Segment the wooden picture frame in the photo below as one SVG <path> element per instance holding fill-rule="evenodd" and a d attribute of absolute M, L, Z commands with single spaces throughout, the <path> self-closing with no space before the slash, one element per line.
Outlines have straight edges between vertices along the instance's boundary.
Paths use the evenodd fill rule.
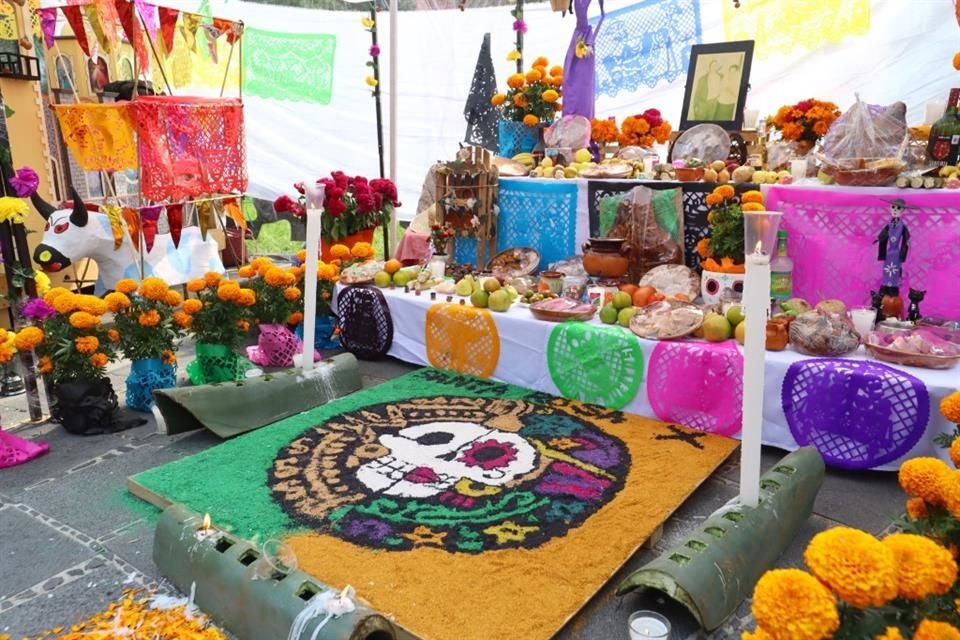
<path fill-rule="evenodd" d="M 679 130 L 686 130 L 695 125 L 708 123 L 720 126 L 726 130 L 738 130 L 742 128 L 744 107 L 748 86 L 754 46 L 753 40 L 694 45 L 691 50 Z"/>

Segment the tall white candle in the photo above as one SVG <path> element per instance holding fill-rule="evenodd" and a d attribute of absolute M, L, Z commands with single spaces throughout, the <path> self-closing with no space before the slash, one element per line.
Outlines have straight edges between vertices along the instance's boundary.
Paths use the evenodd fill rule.
<path fill-rule="evenodd" d="M 741 449 L 740 499 L 742 506 L 755 507 L 759 504 L 759 488 L 763 408 L 766 324 L 769 312 L 771 277 L 769 256 L 754 251 L 746 256 L 746 270 L 742 302 L 745 315 L 746 329 L 745 333 Z"/>
<path fill-rule="evenodd" d="M 316 183 L 312 181 L 304 181 L 307 202 L 306 213 L 306 252 L 304 284 L 304 321 L 302 363 L 302 370 L 305 374 L 314 368 L 314 353 L 317 289 L 318 254 L 319 250 L 322 210 L 325 192 L 325 185 Z"/>

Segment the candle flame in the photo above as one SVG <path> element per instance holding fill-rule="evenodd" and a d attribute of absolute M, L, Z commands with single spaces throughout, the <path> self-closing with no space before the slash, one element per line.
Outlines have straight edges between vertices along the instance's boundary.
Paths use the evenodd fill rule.
<path fill-rule="evenodd" d="M 201 531 L 208 532 L 212 527 L 211 518 L 208 512 L 204 516 L 201 527 Z"/>
<path fill-rule="evenodd" d="M 758 254 L 758 255 L 763 253 L 762 250 L 762 243 L 759 239 L 756 244 L 754 253 Z"/>

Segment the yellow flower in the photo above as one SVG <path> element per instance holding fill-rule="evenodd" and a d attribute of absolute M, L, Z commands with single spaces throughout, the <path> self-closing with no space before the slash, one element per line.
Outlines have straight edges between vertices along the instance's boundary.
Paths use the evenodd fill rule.
<path fill-rule="evenodd" d="M 23 224 L 25 216 L 29 210 L 28 206 L 24 200 L 11 196 L 4 196 L 0 198 L 0 222 L 4 222 L 8 221 L 15 224 Z"/>
<path fill-rule="evenodd" d="M 880 635 L 876 636 L 874 640 L 904 640 L 899 628 L 895 627 L 887 627 L 884 633 Z"/>
<path fill-rule="evenodd" d="M 165 299 L 168 290 L 168 286 L 162 279 L 155 277 L 148 277 L 143 280 L 140 287 L 140 295 L 149 300 L 156 301 L 161 301 Z"/>
<path fill-rule="evenodd" d="M 183 307 L 183 311 L 187 314 L 192 315 L 200 312 L 203 308 L 203 304 L 200 300 L 196 299 L 189 299 L 184 302 Z"/>
<path fill-rule="evenodd" d="M 949 422 L 953 423 L 960 424 L 960 391 L 955 391 L 941 400 L 940 406 L 940 410 L 945 419 Z"/>
<path fill-rule="evenodd" d="M 951 471 L 944 462 L 936 458 L 928 457 L 917 457 L 903 463 L 898 474 L 899 483 L 905 492 L 910 496 L 923 498 L 926 502 L 936 505 L 943 504 L 940 493 L 940 479 Z"/>
<path fill-rule="evenodd" d="M 361 22 L 362 26 L 366 29 L 372 29 L 375 25 L 374 20 L 368 17 L 362 17 Z"/>
<path fill-rule="evenodd" d="M 75 347 L 78 352 L 84 354 L 93 354 L 99 347 L 99 340 L 94 336 L 81 336 L 74 340 Z"/>
<path fill-rule="evenodd" d="M 858 608 L 882 606 L 897 596 L 897 572 L 894 553 L 872 536 L 862 531 L 846 527 L 837 527 L 817 534 L 810 542 L 804 554 L 804 560 L 815 576 L 846 602 Z"/>
<path fill-rule="evenodd" d="M 539 124 L 540 120 L 536 115 L 528 114 L 523 117 L 523 124 L 529 127 L 534 127 Z"/>
<path fill-rule="evenodd" d="M 755 190 L 749 190 L 742 194 L 740 198 L 741 203 L 758 203 L 762 204 L 764 200 L 764 197 L 761 191 Z"/>
<path fill-rule="evenodd" d="M 523 526 L 509 520 L 499 524 L 490 526 L 483 530 L 483 533 L 496 537 L 496 543 L 500 545 L 510 542 L 520 542 L 524 541 L 528 534 L 538 531 L 539 527 L 533 526 Z"/>
<path fill-rule="evenodd" d="M 101 352 L 99 352 L 94 354 L 89 358 L 90 364 L 97 368 L 103 368 L 107 365 L 108 361 L 108 356 Z"/>
<path fill-rule="evenodd" d="M 183 299 L 180 293 L 172 289 L 167 291 L 166 296 L 164 302 L 169 306 L 173 307 L 177 307 L 181 305 L 183 301 Z"/>
<path fill-rule="evenodd" d="M 252 277 L 256 274 L 256 270 L 250 265 L 244 265 L 238 269 L 238 276 L 244 278 L 248 278 Z"/>
<path fill-rule="evenodd" d="M 256 297 L 255 292 L 251 289 L 244 288 L 240 289 L 235 301 L 239 306 L 250 307 L 256 303 Z"/>
<path fill-rule="evenodd" d="M 108 308 L 107 303 L 99 297 L 92 295 L 78 295 L 77 307 L 81 310 L 96 316 L 100 316 L 107 312 Z"/>
<path fill-rule="evenodd" d="M 548 74 L 552 77 L 563 77 L 563 69 L 561 65 L 556 65 L 551 67 Z"/>
<path fill-rule="evenodd" d="M 138 319 L 139 324 L 144 327 L 154 327 L 160 324 L 161 320 L 160 314 L 156 310 L 153 309 L 141 314 Z"/>
<path fill-rule="evenodd" d="M 99 325 L 100 321 L 98 317 L 84 311 L 76 311 L 69 316 L 69 323 L 74 329 L 85 330 L 92 329 Z"/>
<path fill-rule="evenodd" d="M 318 264 L 318 279 L 322 280 L 331 281 L 335 279 L 338 274 L 337 268 L 335 265 L 324 263 Z"/>
<path fill-rule="evenodd" d="M 287 274 L 281 267 L 272 267 L 264 274 L 264 281 L 269 285 L 275 287 L 283 286 L 284 285 Z"/>
<path fill-rule="evenodd" d="M 220 283 L 222 278 L 221 274 L 214 272 L 206 272 L 203 278 L 207 286 L 211 288 L 218 286 Z"/>
<path fill-rule="evenodd" d="M 349 258 L 351 254 L 350 248 L 343 244 L 334 244 L 330 249 L 330 253 L 333 259 L 342 259 Z"/>
<path fill-rule="evenodd" d="M 715 206 L 721 203 L 723 199 L 719 193 L 714 192 L 707 195 L 705 199 L 705 203 L 709 206 Z"/>
<path fill-rule="evenodd" d="M 937 480 L 936 494 L 938 499 L 936 503 L 930 503 L 936 506 L 945 506 L 955 518 L 960 517 L 960 471 L 954 471 L 942 474 Z"/>
<path fill-rule="evenodd" d="M 584 40 L 583 36 L 580 36 L 577 42 L 575 49 L 575 56 L 580 59 L 586 58 L 590 55 L 592 51 L 592 47 Z"/>
<path fill-rule="evenodd" d="M 766 634 L 753 637 L 777 640 L 818 640 L 829 637 L 839 626 L 839 616 L 833 594 L 810 574 L 798 569 L 777 569 L 766 572 L 756 584 L 752 606 L 752 611 L 758 626 L 758 633 L 762 628 Z"/>
<path fill-rule="evenodd" d="M 110 342 L 115 343 L 119 342 L 120 338 L 119 332 L 115 329 L 109 329 L 107 332 L 107 337 Z"/>
<path fill-rule="evenodd" d="M 301 292 L 299 288 L 295 287 L 289 287 L 284 290 L 283 295 L 284 299 L 291 302 L 296 300 L 300 298 Z"/>
<path fill-rule="evenodd" d="M 34 280 L 38 296 L 44 296 L 50 289 L 51 285 L 51 281 L 48 275 L 41 271 L 35 271 L 34 276 Z"/>
<path fill-rule="evenodd" d="M 509 52 L 506 57 L 506 61 L 514 61 L 519 60 L 522 56 L 521 52 L 515 49 Z"/>
<path fill-rule="evenodd" d="M 190 280 L 187 284 L 187 291 L 195 293 L 200 292 L 206 289 L 207 285 L 204 279 L 196 279 Z"/>
<path fill-rule="evenodd" d="M 549 89 L 544 91 L 542 95 L 543 100 L 548 103 L 555 103 L 559 99 L 559 95 L 557 91 L 553 89 Z"/>
<path fill-rule="evenodd" d="M 53 372 L 53 364 L 51 358 L 45 355 L 39 359 L 38 367 L 39 365 L 39 373 L 45 375 L 49 374 Z"/>
<path fill-rule="evenodd" d="M 116 313 L 121 310 L 129 308 L 131 304 L 129 297 L 126 294 L 116 291 L 106 295 L 104 300 L 111 312 Z"/>
<path fill-rule="evenodd" d="M 268 257 L 262 256 L 253 259 L 250 264 L 258 273 L 262 274 L 268 268 L 273 265 L 272 261 Z"/>
<path fill-rule="evenodd" d="M 912 520 L 917 520 L 927 517 L 928 513 L 926 506 L 926 504 L 922 498 L 912 498 L 907 500 L 906 505 L 906 511 Z"/>
<path fill-rule="evenodd" d="M 65 288 L 61 287 L 54 287 L 44 294 L 43 297 L 44 301 L 52 306 L 55 300 L 60 296 L 73 293 Z"/>
<path fill-rule="evenodd" d="M 918 626 L 913 636 L 913 640 L 960 640 L 960 630 L 945 622 L 935 621 L 924 619 Z"/>
<path fill-rule="evenodd" d="M 292 325 L 296 325 L 303 321 L 303 312 L 298 311 L 291 314 L 287 319 L 287 324 Z"/>
<path fill-rule="evenodd" d="M 128 295 L 134 292 L 138 289 L 138 285 L 136 280 L 127 278 L 129 279 L 122 279 L 116 282 L 115 286 L 115 290 Z"/>
<path fill-rule="evenodd" d="M 957 577 L 957 564 L 950 552 L 927 537 L 905 533 L 895 533 L 883 539 L 882 544 L 893 552 L 896 561 L 899 597 L 911 600 L 919 600 L 931 595 L 942 595 L 951 589 Z"/>
<path fill-rule="evenodd" d="M 365 79 L 365 83 L 370 87 L 374 87 L 378 86 L 379 83 L 377 79 L 372 76 L 367 76 Z"/>
<path fill-rule="evenodd" d="M 43 342 L 44 338 L 44 331 L 38 327 L 28 326 L 23 329 L 16 334 L 15 341 L 16 348 L 21 351 L 26 351 L 33 350 Z"/>
<path fill-rule="evenodd" d="M 193 319 L 189 314 L 184 311 L 178 311 L 173 314 L 172 319 L 174 323 L 179 327 L 184 329 L 189 327 L 192 323 Z"/>

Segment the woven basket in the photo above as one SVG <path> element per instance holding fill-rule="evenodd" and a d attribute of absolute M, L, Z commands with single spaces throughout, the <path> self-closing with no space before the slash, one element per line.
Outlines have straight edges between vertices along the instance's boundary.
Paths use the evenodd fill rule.
<path fill-rule="evenodd" d="M 393 323 L 388 305 L 382 293 L 374 287 L 356 285 L 347 287 L 338 295 L 337 305 L 340 327 L 340 339 L 342 347 L 360 359 L 367 360 L 379 359 L 389 351 L 393 340 Z"/>

